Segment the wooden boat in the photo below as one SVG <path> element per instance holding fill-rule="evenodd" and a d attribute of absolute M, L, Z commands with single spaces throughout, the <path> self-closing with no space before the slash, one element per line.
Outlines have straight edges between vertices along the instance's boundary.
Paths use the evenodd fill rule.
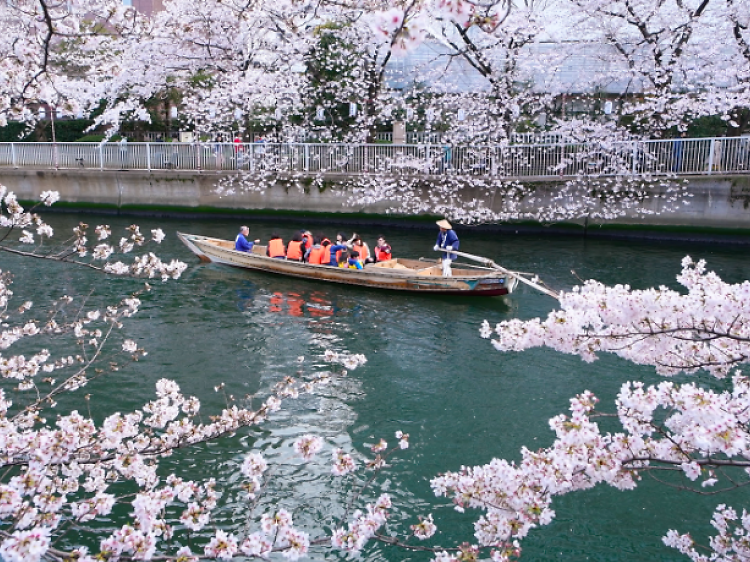
<path fill-rule="evenodd" d="M 387 261 L 366 265 L 362 270 L 316 265 L 266 256 L 266 246 L 256 244 L 251 253 L 234 250 L 234 242 L 225 240 L 178 232 L 178 236 L 187 247 L 203 261 L 306 279 L 384 289 L 431 294 L 484 296 L 509 295 L 517 285 L 517 276 L 489 268 L 466 266 L 457 266 L 452 269 L 453 277 L 443 277 L 440 264 L 411 259 L 395 258 Z"/>

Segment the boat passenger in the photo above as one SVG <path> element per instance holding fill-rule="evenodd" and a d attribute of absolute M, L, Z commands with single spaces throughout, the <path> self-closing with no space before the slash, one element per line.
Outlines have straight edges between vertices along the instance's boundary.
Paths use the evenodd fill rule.
<path fill-rule="evenodd" d="M 451 271 L 451 262 L 457 258 L 457 255 L 450 253 L 450 250 L 458 250 L 459 246 L 459 240 L 451 225 L 447 220 L 443 219 L 436 222 L 440 229 L 434 249 L 436 251 L 443 249 L 448 251 L 442 253 L 443 276 L 448 277 L 452 276 Z"/>
<path fill-rule="evenodd" d="M 352 248 L 358 252 L 360 261 L 362 264 L 367 263 L 373 263 L 374 260 L 370 253 L 369 248 L 365 242 L 356 234 L 353 241 Z"/>
<path fill-rule="evenodd" d="M 311 232 L 306 230 L 302 230 L 301 233 L 304 244 L 304 252 L 309 251 L 312 246 L 314 242 L 314 238 Z"/>
<path fill-rule="evenodd" d="M 348 262 L 349 256 L 348 251 L 345 250 L 338 253 L 339 254 L 337 260 L 339 269 L 340 268 L 347 268 L 348 266 Z"/>
<path fill-rule="evenodd" d="M 330 244 L 330 240 L 319 235 L 316 235 L 313 240 L 313 245 L 307 253 L 306 256 L 306 261 L 311 264 L 315 264 L 319 265 L 329 263 L 330 259 L 330 255 L 327 248 Z"/>
<path fill-rule="evenodd" d="M 328 265 L 335 267 L 337 266 L 340 260 L 340 256 L 346 251 L 348 247 L 342 240 L 342 235 L 339 233 L 337 236 L 337 243 L 328 246 L 330 254 L 330 259 Z"/>
<path fill-rule="evenodd" d="M 338 263 L 340 258 L 341 254 L 345 252 L 345 250 L 350 248 L 353 239 L 345 240 L 345 235 L 339 231 L 336 236 L 336 245 L 343 245 L 346 247 L 342 250 L 336 250 L 336 260 Z"/>
<path fill-rule="evenodd" d="M 390 245 L 386 243 L 383 235 L 379 235 L 376 246 L 374 250 L 374 255 L 376 262 L 380 262 L 385 261 L 392 259 L 392 250 Z"/>
<path fill-rule="evenodd" d="M 303 251 L 303 262 L 309 262 L 309 257 L 312 250 L 316 245 L 319 246 L 320 244 L 320 239 L 311 235 L 309 237 L 305 231 L 302 235 L 303 243 L 302 247 Z M 307 244 L 311 241 L 310 245 Z"/>
<path fill-rule="evenodd" d="M 249 235 L 249 227 L 245 226 L 241 226 L 240 231 L 236 238 L 235 243 L 235 250 L 240 251 L 247 252 L 251 252 L 253 248 L 254 244 L 261 242 L 257 239 L 254 241 L 248 241 L 247 238 Z"/>
<path fill-rule="evenodd" d="M 287 260 L 299 261 L 303 261 L 304 251 L 304 243 L 302 239 L 302 233 L 298 232 L 299 233 L 295 233 L 292 239 L 288 244 L 286 254 Z"/>
<path fill-rule="evenodd" d="M 266 253 L 268 257 L 282 259 L 286 259 L 286 253 L 284 247 L 283 241 L 279 235 L 274 233 L 269 240 Z"/>
<path fill-rule="evenodd" d="M 363 268 L 358 251 L 353 250 L 349 253 L 349 257 L 347 261 L 348 268 L 362 270 Z"/>

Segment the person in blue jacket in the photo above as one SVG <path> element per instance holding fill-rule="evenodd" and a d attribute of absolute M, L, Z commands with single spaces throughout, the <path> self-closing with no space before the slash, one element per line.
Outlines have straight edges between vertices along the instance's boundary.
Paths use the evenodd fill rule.
<path fill-rule="evenodd" d="M 249 235 L 249 227 L 245 226 L 241 226 L 240 231 L 236 238 L 235 243 L 235 250 L 240 251 L 247 252 L 251 252 L 253 247 L 255 243 L 259 243 L 259 240 L 252 241 L 248 241 L 247 238 Z"/>
<path fill-rule="evenodd" d="M 338 259 L 339 252 L 347 251 L 348 247 L 346 244 L 342 244 L 337 238 L 337 243 L 328 247 L 330 251 L 330 261 L 328 265 L 335 267 L 338 267 L 339 260 Z"/>
<path fill-rule="evenodd" d="M 450 253 L 450 250 L 458 250 L 459 246 L 459 240 L 451 225 L 447 220 L 443 219 L 436 222 L 440 229 L 434 250 L 438 251 L 442 249 L 447 251 L 442 253 L 443 275 L 447 277 L 451 276 L 451 271 L 450 266 L 452 261 L 457 259 L 457 255 Z"/>

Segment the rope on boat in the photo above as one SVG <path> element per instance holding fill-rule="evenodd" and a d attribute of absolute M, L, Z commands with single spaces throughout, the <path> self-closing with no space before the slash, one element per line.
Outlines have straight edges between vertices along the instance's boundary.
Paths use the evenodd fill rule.
<path fill-rule="evenodd" d="M 539 291 L 558 300 L 559 300 L 559 293 L 543 286 L 535 282 L 525 278 L 521 272 L 513 272 L 497 264 L 491 259 L 455 250 L 450 250 L 449 253 L 482 263 L 493 269 L 498 270 Z M 445 249 L 440 249 L 439 252 L 445 252 Z"/>

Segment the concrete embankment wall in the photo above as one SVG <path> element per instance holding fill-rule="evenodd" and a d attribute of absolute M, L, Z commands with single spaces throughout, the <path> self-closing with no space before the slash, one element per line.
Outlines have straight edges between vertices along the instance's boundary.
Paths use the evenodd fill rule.
<path fill-rule="evenodd" d="M 60 191 L 62 202 L 59 207 L 115 212 L 124 214 L 225 215 L 255 217 L 305 216 L 335 217 L 339 221 L 383 223 L 392 222 L 415 225 L 432 223 L 418 218 L 386 213 L 395 204 L 386 202 L 364 205 L 350 202 L 351 193 L 343 187 L 344 177 L 332 175 L 317 183 L 305 178 L 280 178 L 261 192 L 237 189 L 232 195 L 219 195 L 216 191 L 218 182 L 232 177 L 232 173 L 199 173 L 168 171 L 161 172 L 78 170 L 40 170 L 0 169 L 0 182 L 16 193 L 21 201 L 37 200 L 40 193 L 47 190 Z M 523 223 L 506 224 L 495 227 L 504 230 L 526 231 L 543 228 L 548 231 L 578 233 L 595 236 L 656 237 L 661 238 L 714 239 L 750 243 L 750 176 L 713 176 L 690 176 L 688 205 L 678 205 L 673 212 L 663 212 L 664 201 L 658 198 L 648 199 L 646 204 L 653 213 L 645 216 L 630 215 L 611 220 L 580 220 L 553 227 Z M 562 183 L 548 180 L 524 181 L 526 185 L 533 185 L 533 207 L 539 207 L 553 200 Z M 461 191 L 461 200 L 487 200 L 496 211 L 503 205 L 501 195 L 489 198 L 486 192 L 468 184 Z"/>

